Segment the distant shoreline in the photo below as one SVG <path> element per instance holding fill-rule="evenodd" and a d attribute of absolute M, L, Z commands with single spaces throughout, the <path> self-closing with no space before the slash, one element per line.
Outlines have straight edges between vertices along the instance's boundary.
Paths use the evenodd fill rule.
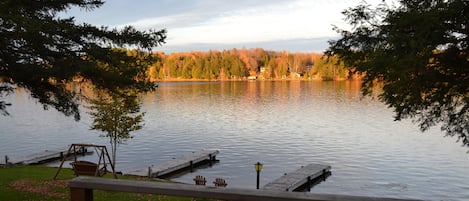
<path fill-rule="evenodd" d="M 258 81 L 345 81 L 350 80 L 348 81 L 353 81 L 362 80 L 358 78 L 356 79 L 347 79 L 343 78 L 331 79 L 323 79 L 319 78 L 311 79 L 293 78 L 279 79 L 246 79 L 248 78 L 240 79 L 197 79 L 169 78 L 170 79 L 158 80 L 153 80 L 153 82 L 232 82 L 249 81 L 253 81 L 251 82 Z"/>

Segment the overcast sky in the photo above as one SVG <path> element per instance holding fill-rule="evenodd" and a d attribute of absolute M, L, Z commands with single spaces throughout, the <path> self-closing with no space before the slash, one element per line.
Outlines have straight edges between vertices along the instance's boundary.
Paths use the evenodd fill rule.
<path fill-rule="evenodd" d="M 327 41 L 339 37 L 332 29 L 333 25 L 340 27 L 347 27 L 343 20 L 344 17 L 341 13 L 344 9 L 358 5 L 362 0 L 107 0 L 102 7 L 93 11 L 82 11 L 74 9 L 66 13 L 75 17 L 77 22 L 85 22 L 97 25 L 103 25 L 111 27 L 119 27 L 130 24 L 140 30 L 157 29 L 167 29 L 168 33 L 167 44 L 156 49 L 168 52 L 217 49 L 246 48 L 260 47 L 271 50 L 285 50 L 295 52 L 323 52 L 327 47 Z M 378 3 L 382 0 L 368 0 L 369 3 Z"/>

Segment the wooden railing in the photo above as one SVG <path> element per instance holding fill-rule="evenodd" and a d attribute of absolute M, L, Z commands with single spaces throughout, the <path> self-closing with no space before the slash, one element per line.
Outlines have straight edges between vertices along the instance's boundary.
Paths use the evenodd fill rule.
<path fill-rule="evenodd" d="M 291 192 L 260 190 L 225 188 L 210 187 L 193 185 L 169 183 L 141 181 L 123 180 L 109 179 L 89 177 L 78 177 L 71 180 L 69 183 L 72 201 L 93 201 L 93 190 L 99 190 L 125 192 L 164 195 L 199 198 L 206 198 L 222 200 L 237 201 L 245 200 L 260 201 L 410 201 L 408 200 L 400 199 L 382 198 L 355 196 L 338 195 Z"/>

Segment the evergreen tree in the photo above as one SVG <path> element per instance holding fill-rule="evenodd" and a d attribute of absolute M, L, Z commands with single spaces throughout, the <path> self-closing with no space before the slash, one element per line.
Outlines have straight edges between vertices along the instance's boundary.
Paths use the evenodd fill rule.
<path fill-rule="evenodd" d="M 195 62 L 194 68 L 192 69 L 192 73 L 193 77 L 197 79 L 201 79 L 204 78 L 203 75 L 204 67 L 205 63 L 203 58 L 201 57 L 199 58 L 197 58 Z"/>
<path fill-rule="evenodd" d="M 364 73 L 362 89 L 364 95 L 372 94 L 375 84 L 381 84 L 383 90 L 379 95 L 379 99 L 395 110 L 395 120 L 410 118 L 418 122 L 422 131 L 428 130 L 432 126 L 441 125 L 441 129 L 449 136 L 457 136 L 465 146 L 469 146 L 469 1 L 465 0 L 400 0 L 398 7 L 392 7 L 382 4 L 375 8 L 365 3 L 349 9 L 344 12 L 348 23 L 353 27 L 350 31 L 337 29 L 343 38 L 335 41 L 331 41 L 329 49 L 326 53 L 330 55 L 338 55 L 353 72 Z"/>
<path fill-rule="evenodd" d="M 16 0 L 1 0 L 0 8 L 0 98 L 11 92 L 14 87 L 26 88 L 45 108 L 51 106 L 67 115 L 73 115 L 77 121 L 79 116 L 77 95 L 65 87 L 66 83 L 77 77 L 90 82 L 96 87 L 112 90 L 118 88 L 137 88 L 143 90 L 152 89 L 153 85 L 147 82 L 146 75 L 148 64 L 129 55 L 125 52 L 113 50 L 114 48 L 133 47 L 149 50 L 164 43 L 166 36 L 165 30 L 155 31 L 138 31 L 134 28 L 129 26 L 121 29 L 110 29 L 106 27 L 98 27 L 88 24 L 76 24 L 73 18 L 59 18 L 58 13 L 63 12 L 73 7 L 79 7 L 85 10 L 93 10 L 103 5 L 104 1 L 100 0 L 65 0 L 61 1 L 49 0 L 36 1 Z M 7 115 L 6 106 L 10 104 L 0 99 L 0 112 Z M 144 56 L 149 59 L 151 55 Z"/>

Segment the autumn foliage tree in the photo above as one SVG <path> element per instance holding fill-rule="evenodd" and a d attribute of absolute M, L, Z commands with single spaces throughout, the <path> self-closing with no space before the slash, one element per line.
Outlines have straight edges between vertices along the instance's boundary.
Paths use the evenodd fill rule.
<path fill-rule="evenodd" d="M 115 169 L 116 165 L 117 151 L 117 146 L 129 139 L 133 138 L 132 132 L 142 129 L 143 123 L 142 125 L 144 113 L 139 112 L 141 105 L 135 92 L 126 90 L 126 91 L 102 93 L 98 92 L 95 98 L 90 98 L 89 113 L 93 119 L 91 129 L 101 131 L 105 133 L 100 137 L 108 137 L 111 146 L 112 164 Z"/>
<path fill-rule="evenodd" d="M 206 52 L 201 52 L 197 51 L 191 52 L 181 52 L 171 53 L 167 55 L 161 52 L 157 54 L 158 59 L 156 64 L 152 65 L 148 73 L 152 80 L 183 79 L 225 80 L 241 80 L 246 78 L 251 75 L 257 75 L 261 76 L 265 79 L 281 79 L 292 78 L 293 75 L 300 75 L 304 79 L 334 80 L 347 78 L 345 66 L 336 64 L 337 59 L 332 60 L 321 57 L 323 54 L 311 53 L 290 53 L 286 51 L 279 52 L 273 51 L 267 51 L 261 48 L 254 49 L 235 49 L 219 51 L 213 50 Z"/>

